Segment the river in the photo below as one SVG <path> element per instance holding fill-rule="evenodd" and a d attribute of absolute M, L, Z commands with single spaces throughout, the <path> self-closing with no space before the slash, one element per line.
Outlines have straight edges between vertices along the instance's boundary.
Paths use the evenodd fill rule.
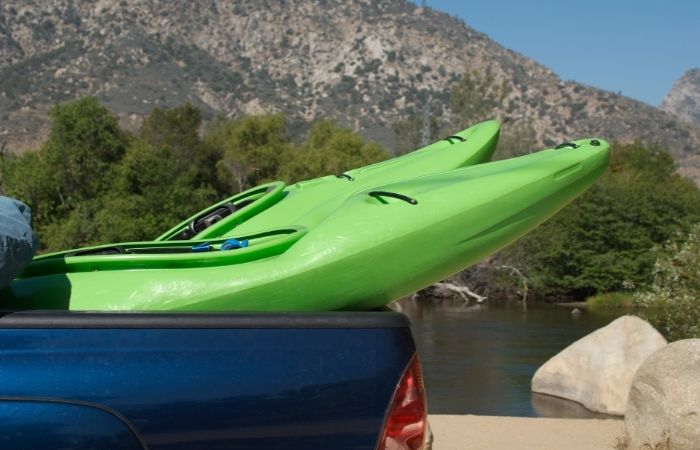
<path fill-rule="evenodd" d="M 529 306 L 525 312 L 519 303 L 503 307 L 470 307 L 425 304 L 408 308 L 403 312 L 411 319 L 412 329 L 423 368 L 430 414 L 467 414 L 539 417 L 570 417 L 579 418 L 606 417 L 590 412 L 576 403 L 530 392 L 530 382 L 535 371 L 548 359 L 575 341 L 614 319 L 616 314 L 585 312 L 576 318 L 569 308 L 551 306 Z"/>

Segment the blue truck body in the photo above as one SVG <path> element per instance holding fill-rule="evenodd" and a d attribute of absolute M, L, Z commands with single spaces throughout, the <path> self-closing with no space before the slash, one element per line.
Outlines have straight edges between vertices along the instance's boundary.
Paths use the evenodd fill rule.
<path fill-rule="evenodd" d="M 122 313 L 16 312 L 0 316 L 0 448 L 52 450 L 68 448 L 129 450 L 270 449 L 375 449 L 395 388 L 416 350 L 406 317 L 392 312 L 341 313 L 169 314 Z"/>

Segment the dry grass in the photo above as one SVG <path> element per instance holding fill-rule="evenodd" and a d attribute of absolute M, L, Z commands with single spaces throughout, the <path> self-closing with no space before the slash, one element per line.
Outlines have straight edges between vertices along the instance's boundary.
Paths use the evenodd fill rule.
<path fill-rule="evenodd" d="M 665 430 L 661 438 L 657 443 L 653 444 L 647 441 L 641 446 L 636 449 L 630 448 L 629 438 L 626 436 L 618 437 L 614 447 L 615 450 L 671 450 L 671 444 L 670 433 Z"/>
<path fill-rule="evenodd" d="M 616 438 L 616 442 L 613 448 L 616 450 L 628 450 L 629 448 L 629 440 L 627 436 L 623 436 L 619 437 Z"/>

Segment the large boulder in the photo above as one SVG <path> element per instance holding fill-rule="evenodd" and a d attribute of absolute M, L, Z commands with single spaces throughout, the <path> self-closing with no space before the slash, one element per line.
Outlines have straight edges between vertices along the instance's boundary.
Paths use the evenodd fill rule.
<path fill-rule="evenodd" d="M 625 425 L 629 449 L 644 448 L 644 444 L 650 444 L 652 449 L 656 443 L 668 440 L 671 450 L 700 450 L 700 339 L 689 339 L 675 342 L 654 353 L 641 365 L 634 377 L 629 395 L 625 420 Z"/>
<path fill-rule="evenodd" d="M 577 341 L 549 360 L 537 370 L 532 380 L 532 391 L 564 398 L 578 402 L 593 411 L 614 415 L 624 415 L 628 394 L 634 374 L 645 359 L 657 350 L 667 344 L 665 339 L 647 322 L 635 316 L 623 316 Z"/>

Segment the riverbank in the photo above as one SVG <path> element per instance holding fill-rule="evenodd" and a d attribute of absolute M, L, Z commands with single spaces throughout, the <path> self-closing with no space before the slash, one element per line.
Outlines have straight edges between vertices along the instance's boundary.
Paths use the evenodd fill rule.
<path fill-rule="evenodd" d="M 471 449 L 516 450 L 530 449 L 547 450 L 590 450 L 613 450 L 618 437 L 622 437 L 624 432 L 624 421 L 614 419 L 571 419 L 481 416 L 468 415 L 429 415 L 429 421 L 434 437 L 432 450 L 466 450 Z"/>

